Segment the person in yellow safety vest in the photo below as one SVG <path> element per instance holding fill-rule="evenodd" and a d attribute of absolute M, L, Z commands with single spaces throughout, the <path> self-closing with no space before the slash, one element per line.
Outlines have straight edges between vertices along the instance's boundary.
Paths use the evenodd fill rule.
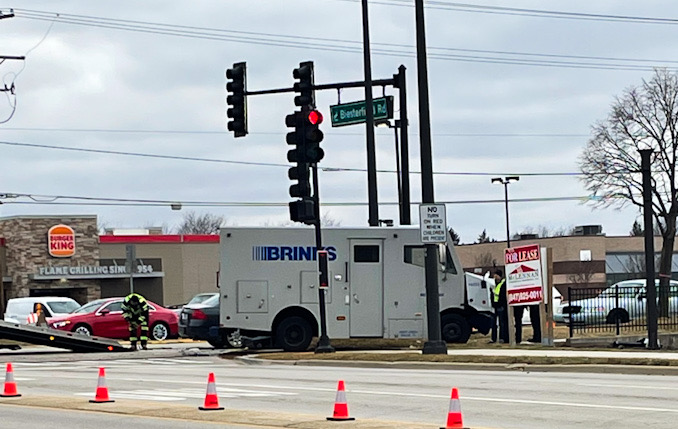
<path fill-rule="evenodd" d="M 495 311 L 495 318 L 492 329 L 491 340 L 490 342 L 493 343 L 497 341 L 497 326 L 498 324 L 499 338 L 500 342 L 509 343 L 508 324 L 508 308 L 507 304 L 505 279 L 503 277 L 503 273 L 500 269 L 496 269 L 493 275 L 495 282 L 495 286 L 493 290 L 493 298 L 492 305 Z"/>
<path fill-rule="evenodd" d="M 121 306 L 122 314 L 124 318 L 128 323 L 130 336 L 130 350 L 137 351 L 137 341 L 139 338 L 142 349 L 147 350 L 149 315 L 149 307 L 145 298 L 137 293 L 132 293 L 125 297 Z M 140 334 L 137 338 L 138 330 L 140 330 Z"/>

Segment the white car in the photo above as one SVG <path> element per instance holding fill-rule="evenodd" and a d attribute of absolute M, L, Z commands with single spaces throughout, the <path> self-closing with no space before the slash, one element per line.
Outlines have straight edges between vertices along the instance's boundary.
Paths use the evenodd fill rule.
<path fill-rule="evenodd" d="M 645 317 L 647 305 L 646 296 L 646 279 L 637 279 L 619 282 L 609 287 L 597 296 L 589 298 L 574 300 L 568 303 L 563 303 L 557 307 L 554 316 L 555 322 L 568 323 L 572 320 L 575 324 L 607 324 L 626 323 L 634 319 Z M 675 312 L 678 308 L 678 281 L 670 280 L 669 307 Z M 657 289 L 657 295 L 659 295 L 659 279 L 655 280 Z"/>
<path fill-rule="evenodd" d="M 63 297 L 23 297 L 21 298 L 13 298 L 8 300 L 4 316 L 4 321 L 12 323 L 27 324 L 29 315 L 35 312 L 36 304 L 41 304 L 46 317 L 52 317 L 65 315 L 70 313 L 79 308 L 81 305 L 71 298 Z"/>
<path fill-rule="evenodd" d="M 560 307 L 563 299 L 563 297 L 557 289 L 554 286 L 552 289 L 554 310 L 556 310 Z M 527 326 L 531 325 L 530 312 L 528 308 L 526 308 L 523 313 L 522 322 L 522 326 Z M 555 320 L 555 311 L 554 312 L 554 322 Z"/>

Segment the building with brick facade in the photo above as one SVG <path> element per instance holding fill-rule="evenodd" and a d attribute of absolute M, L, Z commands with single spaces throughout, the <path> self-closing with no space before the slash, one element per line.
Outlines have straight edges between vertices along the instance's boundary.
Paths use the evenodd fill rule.
<path fill-rule="evenodd" d="M 99 235 L 96 215 L 78 216 L 21 216 L 0 218 L 0 271 L 2 275 L 0 286 L 0 309 L 2 313 L 9 298 L 31 296 L 68 296 L 82 304 L 98 298 L 123 296 L 129 293 L 131 285 L 135 291 L 162 305 L 176 305 L 185 303 L 197 293 L 217 291 L 217 274 L 219 263 L 218 236 L 188 235 Z M 131 276 L 127 266 L 127 246 L 133 246 L 136 254 Z"/>

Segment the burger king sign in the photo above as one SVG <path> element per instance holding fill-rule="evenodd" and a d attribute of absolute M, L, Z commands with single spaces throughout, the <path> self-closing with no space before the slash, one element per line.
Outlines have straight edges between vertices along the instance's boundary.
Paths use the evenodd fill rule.
<path fill-rule="evenodd" d="M 75 237 L 74 230 L 69 226 L 61 224 L 51 227 L 48 232 L 48 250 L 50 255 L 54 257 L 72 257 L 75 253 Z"/>

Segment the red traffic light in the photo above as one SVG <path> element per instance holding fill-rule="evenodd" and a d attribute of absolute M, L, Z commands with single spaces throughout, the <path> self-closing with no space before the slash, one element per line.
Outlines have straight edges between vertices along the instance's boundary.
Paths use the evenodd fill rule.
<path fill-rule="evenodd" d="M 313 125 L 317 125 L 321 124 L 323 120 L 323 116 L 319 111 L 315 110 L 312 110 L 308 112 L 308 122 Z"/>

